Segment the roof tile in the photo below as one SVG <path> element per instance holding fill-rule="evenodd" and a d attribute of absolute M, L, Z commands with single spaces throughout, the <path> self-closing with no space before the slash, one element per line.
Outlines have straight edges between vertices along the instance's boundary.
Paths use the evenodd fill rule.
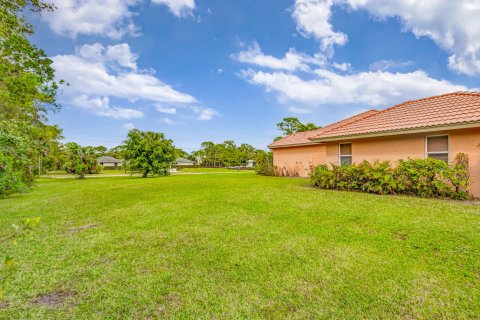
<path fill-rule="evenodd" d="M 273 142 L 267 147 L 272 148 L 277 148 L 293 146 L 298 145 L 302 145 L 315 144 L 310 139 L 314 137 L 318 136 L 326 132 L 347 124 L 350 124 L 370 116 L 379 112 L 378 110 L 369 110 L 367 111 L 334 123 L 324 127 L 313 130 L 303 132 L 299 132 L 295 133 Z"/>
<path fill-rule="evenodd" d="M 426 128 L 440 126 L 480 122 L 480 92 L 456 92 L 437 96 L 405 102 L 386 109 L 382 111 L 372 114 L 357 121 L 341 125 L 329 130 L 318 133 L 312 138 L 319 141 L 323 138 L 331 138 L 389 132 L 395 131 Z"/>

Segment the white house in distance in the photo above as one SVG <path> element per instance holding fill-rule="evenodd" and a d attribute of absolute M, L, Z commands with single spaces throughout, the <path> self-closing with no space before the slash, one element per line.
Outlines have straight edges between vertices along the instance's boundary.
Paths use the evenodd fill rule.
<path fill-rule="evenodd" d="M 122 160 L 109 156 L 102 156 L 97 159 L 97 162 L 101 164 L 105 169 L 117 169 L 121 168 L 122 164 Z"/>
<path fill-rule="evenodd" d="M 247 165 L 246 163 L 246 168 L 253 168 L 254 166 L 254 162 L 256 161 L 252 160 L 248 160 L 246 161 Z"/>
<path fill-rule="evenodd" d="M 192 161 L 188 159 L 182 158 L 177 158 L 176 161 L 176 167 L 178 168 L 193 167 L 195 165 L 195 161 Z"/>

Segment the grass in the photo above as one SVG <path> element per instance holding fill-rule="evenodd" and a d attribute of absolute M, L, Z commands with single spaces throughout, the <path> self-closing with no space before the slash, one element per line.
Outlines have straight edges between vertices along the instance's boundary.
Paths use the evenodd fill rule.
<path fill-rule="evenodd" d="M 56 171 L 51 171 L 43 175 L 41 176 L 45 178 L 51 177 L 62 176 L 74 176 L 74 174 L 70 174 L 68 173 L 64 170 L 54 170 Z M 108 175 L 124 175 L 130 173 L 123 170 L 105 169 L 98 174 L 94 175 L 99 175 L 103 174 Z M 88 173 L 87 176 L 89 176 Z"/>
<path fill-rule="evenodd" d="M 240 172 L 244 173 L 248 172 L 252 173 L 252 170 L 242 170 L 223 168 L 205 168 L 202 167 L 198 168 L 183 168 L 177 171 L 180 173 L 192 173 L 190 172 L 197 173 L 208 173 L 227 172 Z"/>
<path fill-rule="evenodd" d="M 162 178 L 115 177 L 80 180 L 70 179 L 44 179 L 33 192 L 0 201 L 0 226 L 3 231 L 22 218 L 37 215 L 42 219 L 36 230 L 19 239 L 17 246 L 9 246 L 5 249 L 16 258 L 17 272 L 5 289 L 5 298 L 0 307 L 0 317 L 12 319 L 32 318 L 36 319 L 215 318 L 283 318 L 386 319 L 435 318 L 454 319 L 479 317 L 480 306 L 480 209 L 478 205 L 447 201 L 316 190 L 308 187 L 305 179 L 262 177 L 246 174 L 179 175 Z"/>

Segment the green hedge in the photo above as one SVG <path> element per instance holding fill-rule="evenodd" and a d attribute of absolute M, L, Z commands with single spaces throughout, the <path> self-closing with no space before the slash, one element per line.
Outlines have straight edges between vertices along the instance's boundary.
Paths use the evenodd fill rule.
<path fill-rule="evenodd" d="M 332 165 L 331 169 L 326 165 L 317 166 L 310 175 L 312 185 L 317 188 L 366 192 L 380 194 L 405 194 L 423 197 L 434 197 L 458 199 L 465 199 L 469 198 L 468 180 L 469 182 L 468 157 L 464 154 L 458 154 L 454 165 L 450 166 L 443 161 L 431 158 L 423 159 L 414 159 L 400 160 L 395 168 L 387 161 L 370 163 L 366 161 L 349 166 Z"/>

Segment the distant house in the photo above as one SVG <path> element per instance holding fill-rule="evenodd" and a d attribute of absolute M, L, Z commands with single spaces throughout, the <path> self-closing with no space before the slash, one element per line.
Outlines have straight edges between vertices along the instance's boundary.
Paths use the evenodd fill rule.
<path fill-rule="evenodd" d="M 254 166 L 254 160 L 248 160 L 246 161 L 247 165 L 246 163 L 246 168 L 253 168 Z"/>
<path fill-rule="evenodd" d="M 457 153 L 466 153 L 470 159 L 471 192 L 480 198 L 480 92 L 456 92 L 402 103 L 381 111 L 371 110 L 315 130 L 295 133 L 276 141 L 268 146 L 273 152 L 273 161 L 275 166 L 297 172 L 301 176 L 307 176 L 312 168 L 320 164 L 348 165 L 366 160 L 372 162 L 376 160 L 388 160 L 394 163 L 400 159 L 432 157 L 452 164 Z"/>
<path fill-rule="evenodd" d="M 188 159 L 182 158 L 177 158 L 176 161 L 176 167 L 181 168 L 187 167 L 191 167 L 195 166 L 195 161 L 192 161 Z"/>
<path fill-rule="evenodd" d="M 117 169 L 121 168 L 122 164 L 122 160 L 120 160 L 110 156 L 102 156 L 97 159 L 97 162 L 101 164 L 105 169 Z"/>

